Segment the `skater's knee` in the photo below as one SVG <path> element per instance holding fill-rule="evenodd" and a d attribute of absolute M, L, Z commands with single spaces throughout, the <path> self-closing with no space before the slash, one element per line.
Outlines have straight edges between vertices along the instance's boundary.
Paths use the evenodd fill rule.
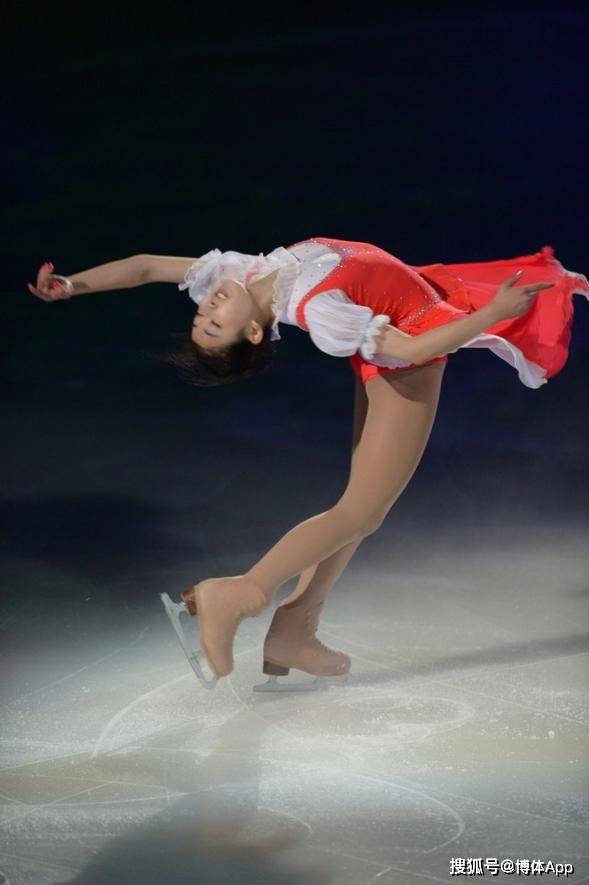
<path fill-rule="evenodd" d="M 346 538 L 346 542 L 350 542 L 362 539 L 376 531 L 380 526 L 386 514 L 382 511 L 366 510 L 360 507 L 355 507 L 339 504 L 332 508 L 332 513 L 336 519 L 340 522 L 342 529 L 342 533 Z"/>
<path fill-rule="evenodd" d="M 377 531 L 381 526 L 386 516 L 388 509 L 384 511 L 380 510 L 371 512 L 365 519 L 364 525 L 363 536 L 369 535 Z"/>

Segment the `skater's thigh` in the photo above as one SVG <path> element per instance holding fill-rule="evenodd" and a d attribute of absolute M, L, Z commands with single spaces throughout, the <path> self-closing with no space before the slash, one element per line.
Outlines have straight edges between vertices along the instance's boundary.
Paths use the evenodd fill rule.
<path fill-rule="evenodd" d="M 409 481 L 421 458 L 434 423 L 446 362 L 426 365 L 375 377 L 365 384 L 367 406 L 359 440 L 354 450 L 349 481 L 342 497 L 336 506 L 340 509 L 363 515 L 368 519 L 382 518 Z"/>
<path fill-rule="evenodd" d="M 366 390 L 366 386 L 358 376 L 355 376 L 354 403 L 353 428 L 352 439 L 352 465 L 357 447 L 362 435 L 368 409 L 368 398 Z"/>

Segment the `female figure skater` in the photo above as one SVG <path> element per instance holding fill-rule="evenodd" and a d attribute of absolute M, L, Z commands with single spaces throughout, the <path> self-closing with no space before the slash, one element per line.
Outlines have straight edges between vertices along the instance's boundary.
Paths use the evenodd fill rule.
<path fill-rule="evenodd" d="M 351 468 L 346 490 L 330 509 L 295 526 L 243 575 L 203 580 L 183 592 L 179 604 L 159 594 L 190 663 L 204 687 L 211 688 L 233 669 L 233 641 L 240 622 L 264 611 L 284 582 L 298 575 L 296 588 L 277 608 L 264 643 L 263 670 L 271 678 L 261 689 L 280 690 L 277 678 L 295 668 L 317 676 L 341 676 L 350 670 L 349 656 L 326 647 L 315 636 L 325 598 L 363 539 L 377 529 L 415 472 L 432 429 L 448 355 L 463 347 L 486 347 L 515 368 L 522 383 L 536 389 L 561 370 L 567 360 L 573 314 L 573 293 L 589 295 L 587 277 L 564 269 L 550 245 L 533 254 L 489 262 L 411 266 L 373 244 L 315 236 L 288 247 L 257 255 L 214 249 L 197 259 L 141 255 L 103 265 L 67 278 L 53 273 L 53 265 L 43 265 L 31 293 L 50 301 L 92 291 L 129 287 L 149 282 L 176 282 L 199 306 L 182 350 L 167 360 L 180 367 L 186 379 L 197 385 L 219 385 L 263 371 L 274 350 L 279 321 L 300 327 L 324 353 L 348 357 L 356 378 Z M 179 619 L 183 613 L 198 619 L 200 649 L 191 649 Z"/>

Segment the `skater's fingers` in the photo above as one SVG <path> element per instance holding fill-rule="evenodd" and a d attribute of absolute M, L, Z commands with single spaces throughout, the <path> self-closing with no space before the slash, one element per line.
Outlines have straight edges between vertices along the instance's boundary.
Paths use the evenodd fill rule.
<path fill-rule="evenodd" d="M 41 290 L 29 283 L 27 285 L 29 289 L 29 291 L 37 297 L 43 300 L 49 300 Z"/>
<path fill-rule="evenodd" d="M 54 266 L 49 262 L 45 262 L 40 268 L 37 275 L 36 286 L 28 285 L 31 292 L 46 301 L 52 301 L 70 298 L 73 293 L 73 287 L 68 279 L 60 275 L 52 273 Z"/>
<path fill-rule="evenodd" d="M 37 287 L 42 288 L 43 284 L 47 278 L 51 273 L 53 266 L 46 262 L 39 268 L 37 275 Z"/>
<path fill-rule="evenodd" d="M 556 284 L 552 283 L 537 283 L 535 284 L 530 284 L 511 290 L 515 293 L 518 293 L 525 296 L 535 296 L 540 290 L 552 287 Z"/>
<path fill-rule="evenodd" d="M 50 290 L 48 286 L 41 288 L 36 287 L 29 283 L 28 284 L 29 291 L 45 302 L 51 302 L 58 300 L 62 297 L 56 290 Z"/>
<path fill-rule="evenodd" d="M 531 291 L 535 292 L 542 289 L 553 287 L 556 283 L 538 283 L 534 284 L 530 284 L 523 288 L 529 292 Z"/>
<path fill-rule="evenodd" d="M 503 285 L 510 285 L 518 280 L 521 276 L 523 272 L 523 270 L 518 270 L 518 271 L 514 273 L 514 275 L 509 278 L 510 279 L 505 280 Z"/>
<path fill-rule="evenodd" d="M 49 287 L 43 281 L 41 284 L 37 284 L 35 288 L 37 293 L 46 300 L 49 298 L 50 294 Z"/>
<path fill-rule="evenodd" d="M 37 280 L 35 288 L 40 292 L 46 295 L 50 294 L 50 287 L 45 279 Z"/>

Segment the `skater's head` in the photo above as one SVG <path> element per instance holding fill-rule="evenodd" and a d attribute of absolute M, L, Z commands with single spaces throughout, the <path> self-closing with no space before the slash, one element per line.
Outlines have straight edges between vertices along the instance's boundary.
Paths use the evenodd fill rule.
<path fill-rule="evenodd" d="M 217 289 L 206 295 L 199 305 L 192 321 L 191 339 L 201 351 L 210 353 L 219 352 L 240 341 L 248 341 L 255 345 L 259 344 L 263 339 L 265 327 L 271 319 L 269 311 L 259 304 L 256 297 L 257 291 L 254 284 L 247 286 L 243 283 L 233 279 L 224 279 Z"/>
<path fill-rule="evenodd" d="M 192 319 L 189 333 L 180 336 L 183 344 L 178 352 L 165 359 L 180 369 L 184 380 L 196 386 L 215 386 L 257 374 L 269 364 L 276 350 L 275 342 L 271 340 L 271 325 L 274 318 L 271 308 L 272 280 L 276 271 L 255 283 L 248 285 L 233 279 L 224 279 L 218 287 L 204 297 Z"/>

